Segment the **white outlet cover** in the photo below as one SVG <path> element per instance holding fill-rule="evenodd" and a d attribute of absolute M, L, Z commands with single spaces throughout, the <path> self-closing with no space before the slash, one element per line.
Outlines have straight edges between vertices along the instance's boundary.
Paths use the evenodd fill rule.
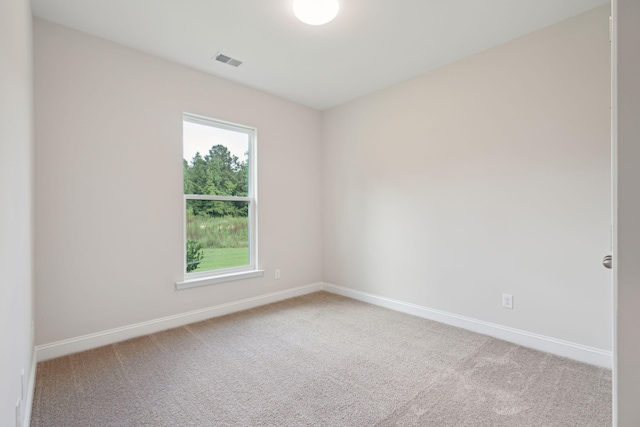
<path fill-rule="evenodd" d="M 513 295 L 509 294 L 502 294 L 502 307 L 504 308 L 513 309 Z"/>

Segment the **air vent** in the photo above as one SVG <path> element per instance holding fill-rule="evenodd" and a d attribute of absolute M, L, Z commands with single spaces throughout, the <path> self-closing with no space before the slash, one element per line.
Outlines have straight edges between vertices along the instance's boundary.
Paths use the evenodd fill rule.
<path fill-rule="evenodd" d="M 226 55 L 220 53 L 215 55 L 215 60 L 228 64 L 235 67 L 241 66 L 242 62 L 236 59 L 230 57 Z"/>

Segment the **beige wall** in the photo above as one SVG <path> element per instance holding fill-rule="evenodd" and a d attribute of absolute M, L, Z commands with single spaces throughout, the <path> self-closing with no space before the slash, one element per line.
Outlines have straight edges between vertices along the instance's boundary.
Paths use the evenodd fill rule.
<path fill-rule="evenodd" d="M 604 7 L 323 113 L 41 20 L 35 21 L 36 97 L 36 220 L 37 344 L 48 343 L 307 284 L 320 280 L 481 320 L 611 351 L 611 276 L 599 263 L 610 250 L 609 83 L 608 9 Z M 182 278 L 181 115 L 184 111 L 258 127 L 260 219 L 260 265 L 267 270 L 266 277 L 175 292 L 174 283 Z M 515 310 L 500 308 L 501 293 L 515 295 Z M 272 280 L 274 268 L 282 269 L 283 279 Z"/>
<path fill-rule="evenodd" d="M 31 374 L 33 347 L 31 338 L 33 273 L 32 248 L 32 125 L 33 118 L 32 97 L 32 44 L 30 4 L 28 0 L 0 2 L 0 270 L 2 277 L 0 288 L 0 340 L 2 348 L 0 352 L 0 426 L 16 426 L 16 402 L 22 398 L 20 413 L 23 418 L 28 405 L 22 396 L 21 373 L 24 368 L 27 381 Z"/>
<path fill-rule="evenodd" d="M 36 164 L 36 278 L 37 344 L 48 343 L 321 281 L 320 138 L 320 112 L 69 29 L 36 18 L 35 22 Z M 259 267 L 267 270 L 264 277 L 178 291 L 174 290 L 175 282 L 183 278 L 182 147 L 182 112 L 188 112 L 258 128 L 259 228 Z M 282 278 L 274 281 L 274 268 L 281 268 Z"/>
<path fill-rule="evenodd" d="M 472 318 L 606 350 L 612 350 L 611 273 L 600 265 L 602 257 L 610 252 L 610 148 L 608 7 L 603 7 L 323 113 L 323 274 L 326 282 Z M 514 294 L 514 310 L 501 309 L 501 293 Z"/>

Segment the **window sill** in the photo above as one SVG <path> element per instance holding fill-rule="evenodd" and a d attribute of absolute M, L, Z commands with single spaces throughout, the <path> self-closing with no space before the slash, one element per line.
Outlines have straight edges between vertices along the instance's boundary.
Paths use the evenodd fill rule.
<path fill-rule="evenodd" d="M 252 270 L 248 271 L 236 272 L 221 275 L 200 277 L 187 279 L 181 282 L 176 282 L 176 290 L 179 290 L 208 285 L 231 281 L 242 280 L 255 277 L 260 277 L 264 275 L 264 270 Z"/>

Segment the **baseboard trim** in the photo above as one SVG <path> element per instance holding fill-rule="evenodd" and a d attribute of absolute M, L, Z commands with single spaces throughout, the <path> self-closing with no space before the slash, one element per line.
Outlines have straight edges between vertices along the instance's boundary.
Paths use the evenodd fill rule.
<path fill-rule="evenodd" d="M 32 357 L 32 363 L 29 375 L 29 379 L 27 389 L 27 394 L 25 398 L 25 406 L 23 418 L 23 427 L 29 427 L 31 424 L 31 418 L 33 402 L 35 390 L 35 385 L 37 365 L 37 360 L 36 356 L 37 352 L 34 350 Z"/>
<path fill-rule="evenodd" d="M 322 290 L 322 282 L 289 289 L 192 311 L 126 326 L 37 346 L 35 348 L 37 361 L 42 361 L 75 353 L 145 335 L 232 313 L 245 310 Z"/>
<path fill-rule="evenodd" d="M 161 318 L 96 333 L 36 346 L 34 361 L 30 376 L 29 395 L 27 401 L 28 409 L 31 405 L 35 382 L 36 362 L 42 361 L 98 347 L 216 317 L 323 290 L 368 303 L 458 327 L 571 359 L 611 369 L 613 365 L 613 352 L 508 327 L 381 296 L 329 283 L 320 282 L 312 284 L 218 305 L 181 314 Z"/>
<path fill-rule="evenodd" d="M 494 337 L 520 345 L 582 362 L 606 368 L 612 369 L 613 363 L 613 353 L 608 351 L 508 327 L 417 305 L 356 290 L 328 283 L 322 283 L 322 289 L 326 291 L 368 303 L 458 327 Z"/>

